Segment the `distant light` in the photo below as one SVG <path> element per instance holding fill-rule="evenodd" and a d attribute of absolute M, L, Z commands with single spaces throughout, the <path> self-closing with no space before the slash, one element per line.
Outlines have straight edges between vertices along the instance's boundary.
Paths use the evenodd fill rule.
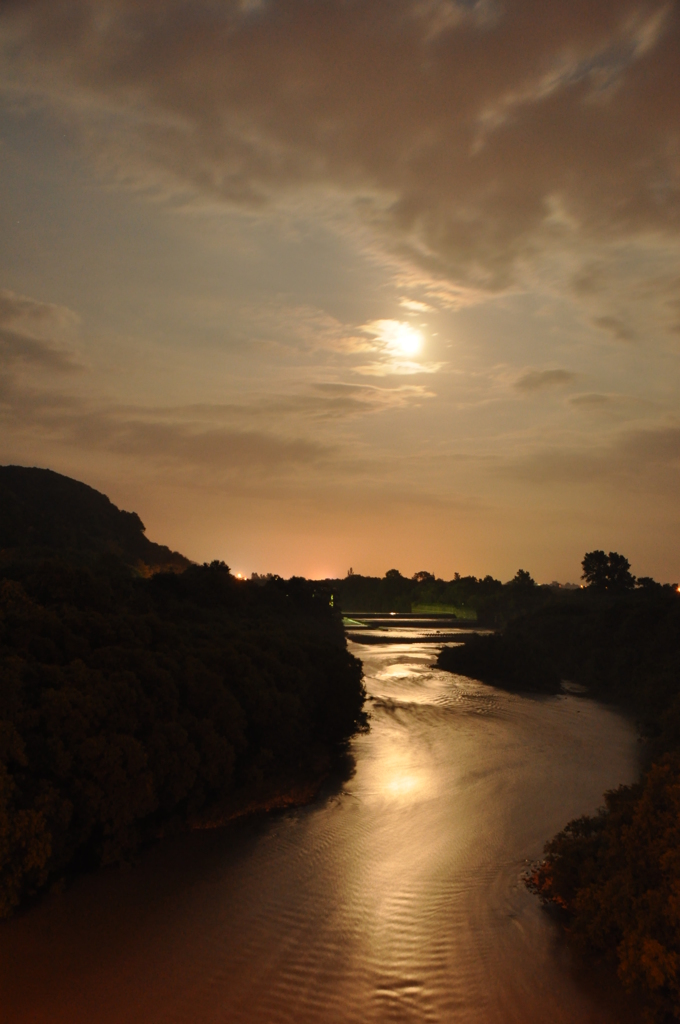
<path fill-rule="evenodd" d="M 237 573 L 236 576 L 236 578 L 240 580 L 244 578 L 243 577 L 241 573 Z"/>
<path fill-rule="evenodd" d="M 392 616 L 396 615 L 396 612 L 390 612 L 389 614 Z"/>

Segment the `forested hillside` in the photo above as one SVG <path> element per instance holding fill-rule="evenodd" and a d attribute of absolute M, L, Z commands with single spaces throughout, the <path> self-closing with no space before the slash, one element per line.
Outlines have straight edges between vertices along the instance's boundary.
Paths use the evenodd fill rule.
<path fill-rule="evenodd" d="M 94 555 L 113 555 L 145 572 L 163 568 L 179 571 L 191 564 L 187 558 L 163 545 L 153 543 L 146 538 L 142 521 L 136 513 L 121 511 L 103 494 L 80 482 L 46 469 L 12 466 L 0 466 L 0 551 L 13 550 L 36 555 L 57 550 L 74 558 L 85 559 Z"/>
<path fill-rule="evenodd" d="M 330 590 L 299 579 L 270 579 L 264 584 L 236 580 L 222 561 L 144 577 L 111 551 L 108 522 L 117 538 L 121 514 L 101 495 L 79 486 L 68 488 L 74 522 L 82 525 L 69 534 L 65 523 L 68 501 L 56 506 L 55 523 L 50 523 L 47 503 L 26 518 L 41 525 L 40 546 L 15 544 L 0 554 L 0 915 L 59 876 L 125 858 L 141 843 L 183 827 L 211 807 L 264 783 L 317 777 L 344 739 L 364 722 L 361 663 L 347 652 L 340 614 L 332 608 Z M 101 554 L 82 546 L 95 535 Z M 18 523 L 12 540 L 26 536 Z M 31 504 L 24 489 L 24 509 Z M 139 540 L 140 526 L 131 532 Z"/>

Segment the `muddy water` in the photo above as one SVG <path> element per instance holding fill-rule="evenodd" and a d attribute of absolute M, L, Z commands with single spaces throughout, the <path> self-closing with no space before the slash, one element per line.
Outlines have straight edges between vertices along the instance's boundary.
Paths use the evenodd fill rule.
<path fill-rule="evenodd" d="M 3 1024 L 272 1024 L 320 1022 L 454 1022 L 458 1024 L 574 1024 L 631 1022 L 637 1018 L 602 976 L 573 966 L 556 925 L 520 884 L 527 862 L 540 854 L 543 842 L 570 818 L 595 809 L 605 789 L 635 777 L 637 746 L 633 729 L 618 713 L 576 695 L 534 698 L 511 694 L 433 669 L 431 645 L 356 647 L 364 661 L 372 715 L 370 732 L 354 740 L 355 773 L 342 788 L 311 807 L 171 840 L 144 853 L 132 869 L 101 871 L 0 926 L 1 1007 Z"/>

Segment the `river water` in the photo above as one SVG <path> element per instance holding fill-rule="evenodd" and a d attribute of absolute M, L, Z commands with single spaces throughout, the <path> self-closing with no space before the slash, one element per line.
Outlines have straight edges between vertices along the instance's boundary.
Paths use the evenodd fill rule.
<path fill-rule="evenodd" d="M 81 880 L 0 926 L 1 1024 L 308 1024 L 324 1022 L 438 1022 L 456 1024 L 621 1024 L 638 1019 L 607 977 L 573 965 L 556 924 L 520 882 L 528 862 L 541 854 L 543 842 L 573 817 L 596 809 L 604 790 L 635 778 L 637 757 L 635 731 L 619 713 L 579 696 L 529 697 L 509 693 L 434 669 L 432 645 L 352 647 L 364 662 L 372 727 L 351 744 L 356 770 L 348 781 L 312 806 L 184 836 L 147 850 L 129 870 L 107 869 Z"/>

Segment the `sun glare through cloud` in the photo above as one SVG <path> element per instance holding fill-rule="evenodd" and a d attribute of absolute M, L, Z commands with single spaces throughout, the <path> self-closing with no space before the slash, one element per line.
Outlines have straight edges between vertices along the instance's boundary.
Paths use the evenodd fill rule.
<path fill-rule="evenodd" d="M 369 323 L 364 326 L 363 330 L 374 337 L 378 347 L 383 349 L 387 353 L 396 357 L 414 357 L 420 353 L 423 343 L 423 334 L 407 322 L 388 319 L 380 319 Z"/>

